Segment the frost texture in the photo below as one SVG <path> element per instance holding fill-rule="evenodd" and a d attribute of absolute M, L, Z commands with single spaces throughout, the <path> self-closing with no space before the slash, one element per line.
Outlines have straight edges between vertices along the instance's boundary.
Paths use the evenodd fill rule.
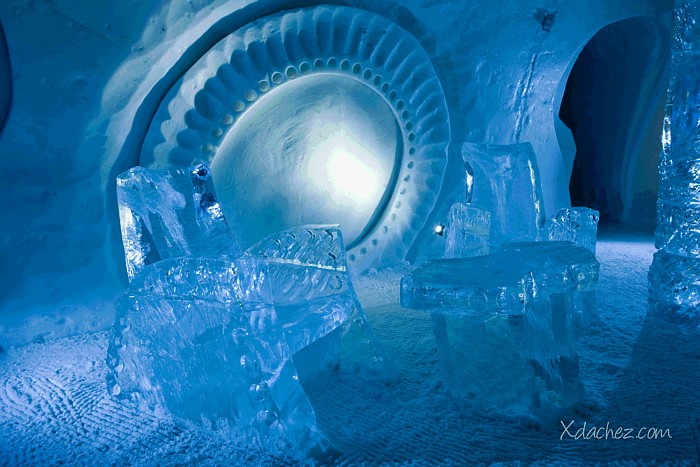
<path fill-rule="evenodd" d="M 306 225 L 282 231 L 271 235 L 261 240 L 247 249 L 246 254 L 250 256 L 257 256 L 273 262 L 311 267 L 316 267 L 329 270 L 347 271 L 347 263 L 345 250 L 341 233 L 338 225 Z"/>
<path fill-rule="evenodd" d="M 445 242 L 444 255 L 445 258 L 463 258 L 488 254 L 489 250 L 489 237 L 491 220 L 491 216 L 489 212 L 473 206 L 468 206 L 462 203 L 455 203 L 450 210 Z"/>
<path fill-rule="evenodd" d="M 233 261 L 218 259 L 182 258 L 165 260 L 148 266 L 133 280 L 119 307 L 108 352 L 108 389 L 113 396 L 141 399 L 153 407 L 163 406 L 174 416 L 213 427 L 229 429 L 255 443 L 289 443 L 304 450 L 315 449 L 326 445 L 316 426 L 315 413 L 302 388 L 273 303 L 269 276 L 264 262 L 250 258 Z"/>
<path fill-rule="evenodd" d="M 214 193 L 209 167 L 205 163 L 190 168 L 168 171 L 158 171 L 135 167 L 117 177 L 117 195 L 122 238 L 129 281 L 133 279 L 144 267 L 159 260 L 186 256 L 213 257 L 228 256 L 234 258 L 241 256 L 241 251 L 224 218 Z"/>
<path fill-rule="evenodd" d="M 341 231 L 337 225 L 307 225 L 273 234 L 246 250 L 246 256 L 264 259 L 268 262 L 274 302 L 289 345 L 295 355 L 295 363 L 305 375 L 330 367 L 343 366 L 353 368 L 361 366 L 388 379 L 394 379 L 394 370 L 385 359 L 384 354 L 367 321 L 363 310 L 356 295 L 347 270 L 346 255 Z"/>
<path fill-rule="evenodd" d="M 572 208 L 563 208 L 556 212 L 547 222 L 547 230 L 549 241 L 569 241 L 588 249 L 594 253 L 596 250 L 597 228 L 599 219 L 599 212 L 585 207 L 576 207 Z"/>
<path fill-rule="evenodd" d="M 663 148 L 659 164 L 659 182 L 657 212 L 656 246 L 660 250 L 656 253 L 649 273 L 650 311 L 674 321 L 700 327 L 697 279 L 700 267 L 700 79 L 700 27 L 697 23 L 700 7 L 697 2 L 677 1 L 675 11 L 672 57 L 672 75 L 669 85 L 664 123 Z"/>
<path fill-rule="evenodd" d="M 545 222 L 543 198 L 539 173 L 533 148 L 530 143 L 510 145 L 497 145 L 465 143 L 462 147 L 462 156 L 467 167 L 473 170 L 473 203 L 491 212 L 491 241 L 492 245 L 515 241 L 534 241 L 539 239 Z"/>
<path fill-rule="evenodd" d="M 697 327 L 700 323 L 698 316 L 698 309 L 700 309 L 700 284 L 697 279 L 700 275 L 700 261 L 696 258 L 677 255 L 663 251 L 656 251 L 653 262 L 649 272 L 650 290 L 650 311 L 659 316 L 664 316 L 672 321 Z"/>
<path fill-rule="evenodd" d="M 599 265 L 592 252 L 568 242 L 506 243 L 502 252 L 480 257 L 431 261 L 403 278 L 401 284 L 401 306 L 431 311 L 443 374 L 448 386 L 461 397 L 471 398 L 485 410 L 498 410 L 507 414 L 538 415 L 540 406 L 569 406 L 581 400 L 583 393 L 574 341 L 588 323 L 595 304 L 595 290 L 598 279 Z"/>

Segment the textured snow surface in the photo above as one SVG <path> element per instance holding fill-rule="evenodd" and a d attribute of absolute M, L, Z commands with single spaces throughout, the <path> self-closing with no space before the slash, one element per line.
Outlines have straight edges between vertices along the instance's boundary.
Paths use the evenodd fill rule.
<path fill-rule="evenodd" d="M 401 380 L 387 385 L 344 377 L 304 382 L 317 414 L 318 422 L 339 452 L 335 465 L 464 465 L 518 462 L 569 465 L 614 462 L 618 465 L 696 465 L 700 461 L 693 438 L 698 437 L 697 420 L 700 415 L 700 379 L 697 375 L 700 347 L 698 336 L 681 334 L 671 326 L 645 320 L 648 269 L 654 249 L 651 238 L 607 231 L 597 246 L 602 275 L 599 284 L 599 315 L 587 337 L 578 341 L 582 372 L 587 392 L 585 402 L 570 413 L 552 414 L 551 420 L 505 419 L 494 414 L 474 412 L 445 392 L 439 378 L 436 347 L 429 313 L 404 310 L 398 306 L 400 277 L 411 268 L 405 266 L 360 278 L 354 283 L 370 322 L 388 354 L 399 366 Z M 298 462 L 290 453 L 271 453 L 184 425 L 163 415 L 110 399 L 105 388 L 107 332 L 98 332 L 15 348 L 0 356 L 0 464 L 140 465 L 194 463 L 206 465 L 294 465 Z M 632 428 L 653 427 L 669 429 L 673 439 L 641 440 L 561 440 L 561 420 L 590 425 Z"/>

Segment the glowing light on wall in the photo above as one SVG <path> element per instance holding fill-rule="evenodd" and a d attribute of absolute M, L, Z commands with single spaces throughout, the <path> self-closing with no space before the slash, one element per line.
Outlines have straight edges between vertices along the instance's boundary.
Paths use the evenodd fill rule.
<path fill-rule="evenodd" d="M 346 243 L 350 246 L 369 232 L 393 190 L 395 175 L 402 150 L 402 135 L 393 112 L 381 96 L 361 81 L 341 74 L 325 73 L 297 78 L 261 97 L 247 109 L 229 132 L 212 164 L 212 173 L 222 209 L 243 245 L 250 244 L 271 233 L 301 224 L 318 223 L 337 223 L 341 225 Z"/>

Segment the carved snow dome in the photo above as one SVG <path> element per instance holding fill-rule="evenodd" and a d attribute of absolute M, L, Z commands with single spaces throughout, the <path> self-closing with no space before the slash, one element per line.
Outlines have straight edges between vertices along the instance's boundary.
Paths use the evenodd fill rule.
<path fill-rule="evenodd" d="M 340 223 L 351 269 L 361 271 L 403 259 L 436 202 L 445 169 L 450 135 L 448 113 L 442 88 L 427 54 L 413 36 L 386 18 L 349 7 L 321 6 L 283 12 L 254 21 L 229 35 L 206 52 L 170 89 L 152 120 L 140 154 L 140 165 L 157 168 L 190 166 L 194 161 L 210 161 L 218 200 L 229 224 L 244 247 L 273 232 L 303 224 Z"/>

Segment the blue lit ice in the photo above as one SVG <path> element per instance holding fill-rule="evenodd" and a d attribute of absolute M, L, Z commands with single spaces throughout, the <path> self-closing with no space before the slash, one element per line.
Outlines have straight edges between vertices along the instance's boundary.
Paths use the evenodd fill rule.
<path fill-rule="evenodd" d="M 500 465 L 697 465 L 700 461 L 700 338 L 700 0 L 675 0 L 439 1 L 426 0 L 311 2 L 248 0 L 105 2 L 6 0 L 0 2 L 0 155 L 4 161 L 0 253 L 0 465 L 405 466 Z M 604 440 L 559 438 L 569 420 L 575 425 L 671 429 L 669 439 Z"/>
<path fill-rule="evenodd" d="M 562 208 L 547 220 L 546 227 L 548 237 L 550 241 L 570 241 L 590 250 L 595 253 L 599 215 L 598 211 L 583 207 Z"/>
<path fill-rule="evenodd" d="M 545 220 L 543 198 L 537 159 L 531 143 L 502 145 L 463 143 L 462 154 L 469 175 L 473 171 L 472 203 L 491 212 L 491 235 L 490 242 L 496 246 L 504 242 L 525 241 L 534 241 L 541 238 Z"/>
<path fill-rule="evenodd" d="M 292 358 L 292 353 L 285 341 L 283 326 L 274 307 L 268 272 L 264 262 L 251 258 L 233 261 L 221 259 L 185 258 L 160 261 L 147 266 L 133 280 L 119 307 L 108 352 L 108 389 L 113 396 L 143 401 L 153 408 L 161 406 L 176 417 L 219 429 L 224 427 L 255 444 L 287 442 L 304 451 L 323 447 L 324 439 L 317 429 L 314 411 L 300 383 Z"/>
<path fill-rule="evenodd" d="M 401 306 L 408 308 L 428 310 L 432 313 L 434 328 L 444 379 L 453 392 L 468 399 L 482 410 L 500 412 L 508 415 L 539 416 L 554 407 L 570 407 L 583 399 L 583 385 L 579 371 L 576 338 L 582 334 L 594 311 L 599 265 L 593 253 L 570 242 L 505 243 L 501 252 L 479 257 L 430 261 L 401 279 Z"/>
<path fill-rule="evenodd" d="M 672 75 L 668 89 L 663 132 L 663 147 L 659 163 L 659 182 L 657 212 L 656 246 L 659 250 L 654 256 L 654 260 L 649 272 L 650 310 L 653 314 L 696 328 L 700 325 L 700 315 L 698 311 L 700 288 L 697 278 L 700 256 L 700 146 L 698 142 L 700 109 L 700 80 L 696 79 L 700 71 L 700 38 L 697 25 L 700 8 L 696 2 L 676 2 L 672 49 Z"/>
<path fill-rule="evenodd" d="M 449 222 L 446 228 L 444 254 L 444 258 L 459 258 L 484 255 L 489 253 L 489 241 L 491 217 L 491 213 L 473 206 L 460 203 L 455 203 L 451 208 L 449 214 Z"/>
<path fill-rule="evenodd" d="M 160 260 L 187 256 L 210 257 L 227 256 L 233 258 L 240 256 L 241 250 L 229 228 L 214 194 L 210 170 L 206 163 L 187 168 L 167 170 L 151 170 L 141 167 L 136 167 L 125 172 L 117 178 L 117 195 L 122 239 L 128 276 L 131 280 L 147 265 Z"/>

